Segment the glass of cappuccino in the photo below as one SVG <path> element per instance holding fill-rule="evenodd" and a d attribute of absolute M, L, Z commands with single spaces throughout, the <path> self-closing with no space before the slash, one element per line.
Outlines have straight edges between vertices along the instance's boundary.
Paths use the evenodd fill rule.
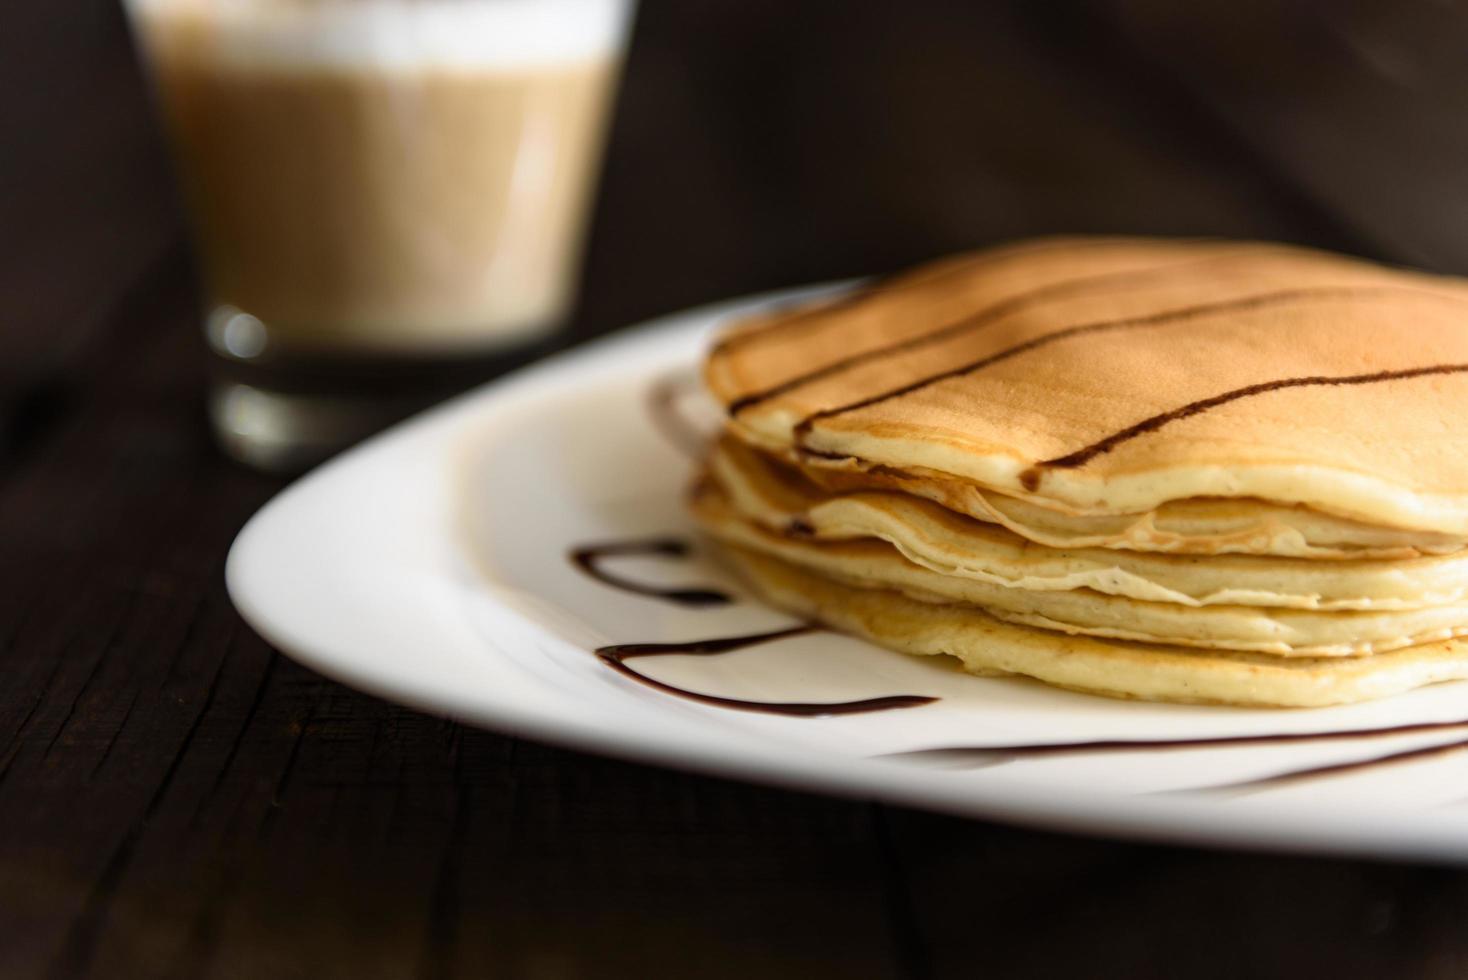
<path fill-rule="evenodd" d="M 204 331 L 217 367 L 210 412 L 224 448 L 240 459 L 268 468 L 298 468 L 453 389 L 550 336 L 565 320 L 574 290 L 583 228 L 631 13 L 631 0 L 127 0 L 134 31 L 163 111 L 193 232 L 206 302 Z"/>

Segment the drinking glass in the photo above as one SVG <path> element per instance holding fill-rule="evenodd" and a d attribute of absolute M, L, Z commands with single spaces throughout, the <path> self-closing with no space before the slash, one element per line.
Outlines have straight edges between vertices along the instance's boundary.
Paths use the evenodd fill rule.
<path fill-rule="evenodd" d="M 488 362 L 547 339 L 564 321 L 573 298 L 585 221 L 632 11 L 631 0 L 127 0 L 131 23 L 166 124 L 202 276 L 204 333 L 215 365 L 210 401 L 211 420 L 223 447 L 235 457 L 265 468 L 296 469 L 482 375 Z"/>

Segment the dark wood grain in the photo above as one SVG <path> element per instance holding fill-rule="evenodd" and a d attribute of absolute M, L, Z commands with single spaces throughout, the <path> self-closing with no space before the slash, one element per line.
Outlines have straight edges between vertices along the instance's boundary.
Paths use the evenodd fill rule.
<path fill-rule="evenodd" d="M 1446 869 L 1199 851 L 1074 838 L 699 778 L 561 751 L 423 715 L 346 689 L 291 663 L 247 629 L 227 603 L 220 567 L 230 538 L 281 483 L 223 462 L 208 441 L 192 279 L 157 137 L 116 6 L 99 0 L 0 12 L 0 115 L 11 138 L 0 160 L 0 421 L 0 977 L 639 977 L 1458 976 L 1468 973 L 1468 876 Z M 1347 110 L 1365 96 L 1341 91 L 1329 104 L 1358 125 L 1304 142 L 1239 124 L 1269 93 L 1262 80 L 1240 98 L 1254 20 L 1223 30 L 1211 5 L 855 4 L 645 0 L 614 131 L 574 339 L 728 293 L 880 270 L 954 248 L 1040 231 L 1129 231 L 1274 237 L 1452 267 L 1460 233 L 1449 209 L 1394 211 L 1359 181 L 1381 167 L 1406 184 L 1422 173 L 1399 153 L 1341 160 L 1378 125 Z M 1365 3 L 1348 4 L 1340 31 L 1391 39 L 1410 64 L 1423 35 Z M 1268 80 L 1302 106 L 1322 94 L 1283 74 Z M 1421 105 L 1452 78 L 1435 74 L 1390 111 Z M 1144 39 L 1164 35 L 1190 44 L 1156 53 Z M 1421 137 L 1424 114 L 1394 124 Z M 1439 11 L 1433 33 L 1457 23 Z"/>

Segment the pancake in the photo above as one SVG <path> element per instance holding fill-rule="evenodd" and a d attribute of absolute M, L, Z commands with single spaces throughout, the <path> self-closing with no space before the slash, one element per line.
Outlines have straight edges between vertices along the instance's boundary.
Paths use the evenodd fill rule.
<path fill-rule="evenodd" d="M 715 485 L 707 485 L 694 499 L 694 516 L 719 541 L 775 558 L 851 587 L 894 591 L 924 602 L 976 606 L 997 619 L 1067 633 L 1219 649 L 1266 653 L 1282 657 L 1342 657 L 1363 656 L 1468 633 L 1468 605 L 1444 605 L 1411 610 L 1327 612 L 1234 605 L 1189 606 L 1110 595 L 1087 588 L 1036 590 L 1007 586 L 971 577 L 946 574 L 910 561 L 888 543 L 871 538 L 822 542 L 779 535 L 740 518 Z"/>
<path fill-rule="evenodd" d="M 1427 684 L 1468 678 L 1468 642 L 1452 639 L 1361 658 L 1287 658 L 1073 636 L 1002 622 L 971 606 L 935 606 L 888 591 L 852 588 L 753 552 L 731 547 L 727 554 L 745 579 L 769 604 L 908 654 L 953 656 L 970 672 L 983 676 L 1022 675 L 1059 687 L 1113 697 L 1171 702 L 1269 707 L 1315 707 L 1351 703 L 1398 694 Z"/>
<path fill-rule="evenodd" d="M 1377 526 L 1320 512 L 1300 505 L 1280 505 L 1252 498 L 1198 498 L 1170 501 L 1148 512 L 1111 515 L 1073 515 L 960 480 L 928 473 L 905 473 L 886 467 L 848 472 L 818 466 L 803 472 L 805 478 L 833 492 L 869 489 L 898 490 L 935 501 L 950 510 L 1000 524 L 1030 541 L 1055 547 L 1093 547 L 1193 555 L 1248 554 L 1309 558 L 1398 559 L 1454 553 L 1468 547 L 1468 539 L 1456 536 Z"/>
<path fill-rule="evenodd" d="M 1468 405 L 1468 292 L 1463 283 L 1304 249 L 1249 243 L 1060 239 L 999 249 L 893 279 L 842 301 L 762 318 L 736 329 L 710 353 L 705 372 L 709 388 L 729 412 L 732 435 L 810 470 L 862 475 L 884 467 L 911 476 L 966 483 L 1066 515 L 1085 517 L 1147 514 L 1173 501 L 1231 497 L 1306 508 L 1370 526 L 1468 538 L 1468 439 L 1453 435 Z"/>
<path fill-rule="evenodd" d="M 1103 593 L 1190 606 L 1229 604 L 1317 610 L 1411 609 L 1464 603 L 1468 598 L 1468 553 L 1403 560 L 1363 559 L 1342 561 L 1270 558 L 1252 555 L 1221 555 L 1205 561 L 1192 557 L 1108 549 L 1036 547 L 1005 527 L 960 515 L 922 498 L 891 492 L 828 493 L 795 471 L 725 439 L 711 451 L 708 474 L 742 518 L 776 532 L 824 541 L 871 537 L 892 545 L 907 559 L 934 571 L 1021 589 L 1053 591 L 1086 588 Z"/>
<path fill-rule="evenodd" d="M 1020 674 L 1065 687 L 1122 697 L 1205 703 L 1296 706 L 1348 703 L 1468 675 L 1468 552 L 1468 438 L 1456 434 L 1468 401 L 1468 284 L 1290 246 L 1255 243 L 1068 238 L 1036 241 L 955 257 L 810 306 L 767 313 L 733 327 L 710 351 L 704 377 L 727 418 L 691 497 L 694 518 L 770 603 L 907 653 L 951 653 L 973 672 Z"/>

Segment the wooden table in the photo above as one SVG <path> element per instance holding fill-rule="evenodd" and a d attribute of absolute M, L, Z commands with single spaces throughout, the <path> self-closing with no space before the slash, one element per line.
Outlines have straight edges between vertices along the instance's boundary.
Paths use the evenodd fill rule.
<path fill-rule="evenodd" d="M 295 666 L 241 624 L 222 588 L 221 559 L 241 523 L 284 484 L 225 462 L 205 430 L 192 277 L 160 147 L 114 0 L 59 0 L 0 12 L 0 324 L 0 977 L 472 977 L 1463 976 L 1468 970 L 1468 875 L 1452 869 L 1207 851 L 1074 838 L 724 782 L 579 755 L 456 725 L 356 693 Z M 1448 270 L 1468 271 L 1468 87 L 1461 64 L 1468 24 L 1457 7 L 1420 0 L 1311 4 L 1252 0 L 1191 4 L 1138 0 L 1082 4 L 729 0 L 644 0 L 604 181 L 575 340 L 702 300 L 810 280 L 878 271 L 948 250 L 1030 233 L 1075 230 L 1254 236 L 1295 240 Z"/>

